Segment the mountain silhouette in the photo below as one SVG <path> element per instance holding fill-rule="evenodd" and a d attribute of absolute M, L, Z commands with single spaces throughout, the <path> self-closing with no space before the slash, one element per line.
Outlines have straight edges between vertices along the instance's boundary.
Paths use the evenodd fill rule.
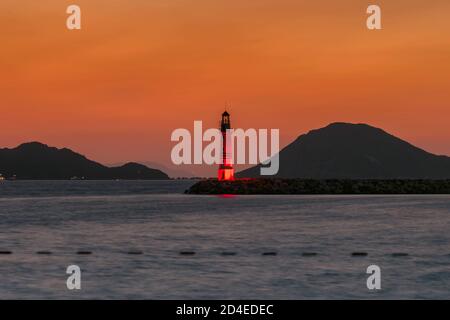
<path fill-rule="evenodd" d="M 366 124 L 333 123 L 323 128 L 314 130 L 300 136 L 293 142 L 280 151 L 279 155 L 280 159 L 279 172 L 274 176 L 265 176 L 263 177 L 292 178 L 331 179 L 445 179 L 450 178 L 450 157 L 431 154 L 378 128 L 373 127 Z M 237 177 L 260 177 L 260 165 L 238 172 Z"/>
<path fill-rule="evenodd" d="M 164 172 L 135 163 L 128 163 L 119 167 L 107 167 L 99 163 L 88 159 L 84 156 L 66 148 L 60 149 L 37 142 L 30 142 L 11 149 L 6 148 L 0 149 L 0 174 L 7 178 L 14 177 L 18 179 L 74 179 L 72 178 L 96 179 L 168 179 L 168 177 Z"/>
<path fill-rule="evenodd" d="M 171 178 L 189 178 L 197 176 L 193 173 L 194 172 L 188 171 L 185 167 L 185 166 L 176 165 L 169 162 L 169 163 L 162 164 L 158 162 L 152 161 L 148 161 L 144 160 L 142 161 L 136 161 L 139 163 L 148 167 L 154 168 L 164 172 Z M 121 166 L 125 163 L 121 162 L 117 162 L 117 163 L 106 164 L 110 167 L 114 167 Z"/>

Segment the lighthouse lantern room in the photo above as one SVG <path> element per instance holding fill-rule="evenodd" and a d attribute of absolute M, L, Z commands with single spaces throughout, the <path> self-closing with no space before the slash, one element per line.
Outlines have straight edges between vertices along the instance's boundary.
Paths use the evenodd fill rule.
<path fill-rule="evenodd" d="M 232 163 L 232 153 L 230 139 L 232 137 L 228 137 L 229 132 L 226 131 L 231 128 L 229 112 L 225 111 L 222 115 L 220 126 L 220 128 L 222 135 L 222 162 L 219 167 L 218 172 L 218 181 L 227 181 L 234 180 L 234 169 Z"/>

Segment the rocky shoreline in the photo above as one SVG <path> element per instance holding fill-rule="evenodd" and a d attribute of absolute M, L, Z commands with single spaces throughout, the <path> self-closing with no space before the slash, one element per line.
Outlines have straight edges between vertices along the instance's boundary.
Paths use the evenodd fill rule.
<path fill-rule="evenodd" d="M 232 181 L 219 181 L 216 179 L 208 179 L 197 182 L 184 192 L 188 194 L 234 194 L 241 195 L 264 194 L 450 194 L 450 179 L 442 180 L 415 180 L 401 179 L 379 180 L 357 180 L 335 179 L 324 180 L 302 179 L 240 179 Z"/>

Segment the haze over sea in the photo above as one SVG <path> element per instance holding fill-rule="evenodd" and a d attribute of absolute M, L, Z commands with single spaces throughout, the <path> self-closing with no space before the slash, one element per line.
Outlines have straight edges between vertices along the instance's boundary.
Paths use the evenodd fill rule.
<path fill-rule="evenodd" d="M 182 194 L 194 182 L 182 180 L 174 181 L 0 181 L 0 299 L 18 298 L 175 299 L 222 299 L 389 298 L 427 298 L 450 299 L 450 195 L 333 196 L 269 195 L 235 196 L 203 196 Z M 66 267 L 73 264 L 80 266 L 82 273 L 81 290 L 69 291 L 66 287 Z M 381 291 L 369 291 L 366 286 L 366 268 L 373 264 L 381 266 Z M 368 256 L 351 256 L 355 252 L 364 252 Z"/>

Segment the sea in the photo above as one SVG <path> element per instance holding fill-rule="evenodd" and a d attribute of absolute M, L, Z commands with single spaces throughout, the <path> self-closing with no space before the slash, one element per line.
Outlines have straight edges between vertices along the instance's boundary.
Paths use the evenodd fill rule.
<path fill-rule="evenodd" d="M 188 180 L 164 181 L 0 181 L 0 299 L 319 299 L 450 299 L 450 195 L 270 195 L 222 196 L 188 195 L 183 192 L 196 181 Z M 71 273 L 66 269 L 74 265 L 80 269 L 80 289 L 69 289 L 67 283 Z M 374 276 L 379 280 L 380 289 L 368 285 L 368 279 Z M 380 268 L 376 275 L 372 266 Z"/>

